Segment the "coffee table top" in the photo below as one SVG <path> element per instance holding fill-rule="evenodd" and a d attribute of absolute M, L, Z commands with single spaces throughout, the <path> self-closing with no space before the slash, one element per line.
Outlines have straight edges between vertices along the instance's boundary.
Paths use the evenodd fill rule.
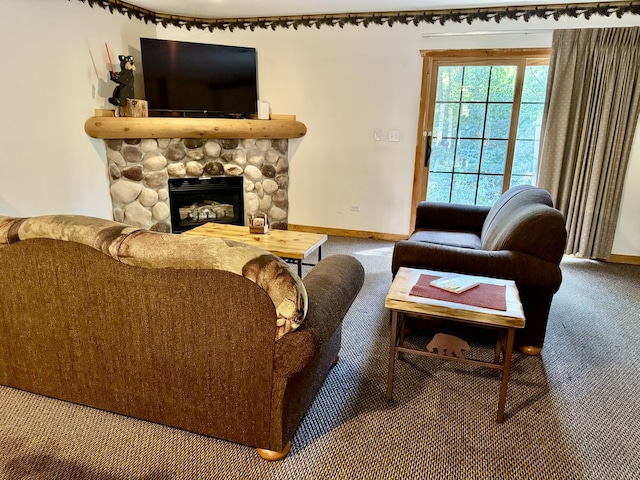
<path fill-rule="evenodd" d="M 430 270 L 401 267 L 395 277 L 385 300 L 385 307 L 394 310 L 401 311 L 408 314 L 414 314 L 454 319 L 465 322 L 510 328 L 523 328 L 525 324 L 525 319 L 517 288 L 513 281 L 486 277 L 466 275 L 484 283 L 506 286 L 506 311 L 496 310 L 469 305 L 409 295 L 409 293 L 418 280 L 421 274 L 438 276 L 451 275 L 450 273 Z"/>
<path fill-rule="evenodd" d="M 272 229 L 265 234 L 250 234 L 248 226 L 242 226 L 209 222 L 182 233 L 183 234 L 214 237 L 241 242 L 261 248 L 283 258 L 302 260 L 308 255 L 327 241 L 327 235 L 304 232 Z"/>

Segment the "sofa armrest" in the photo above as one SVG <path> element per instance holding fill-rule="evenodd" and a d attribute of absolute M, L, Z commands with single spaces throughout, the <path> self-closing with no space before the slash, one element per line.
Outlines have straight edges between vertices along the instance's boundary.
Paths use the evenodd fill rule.
<path fill-rule="evenodd" d="M 546 289 L 552 293 L 556 292 L 560 285 L 562 277 L 559 265 L 522 252 L 504 250 L 496 251 L 478 250 L 434 244 L 405 241 L 399 241 L 394 248 L 392 262 L 392 272 L 394 277 L 400 267 L 419 268 L 440 271 L 514 280 L 519 287 Z"/>
<path fill-rule="evenodd" d="M 416 222 L 415 229 L 431 229 L 454 230 L 471 231 L 480 233 L 490 208 L 486 206 L 455 204 L 432 202 L 423 201 L 419 203 L 416 210 Z"/>
<path fill-rule="evenodd" d="M 298 329 L 283 336 L 276 342 L 274 371 L 276 375 L 287 378 L 293 377 L 304 368 L 307 364 L 320 350 L 323 344 L 329 340 L 340 325 L 349 308 L 359 292 L 364 282 L 364 269 L 358 260 L 348 255 L 332 255 L 321 260 L 303 279 L 308 295 L 309 300 L 307 316 Z"/>

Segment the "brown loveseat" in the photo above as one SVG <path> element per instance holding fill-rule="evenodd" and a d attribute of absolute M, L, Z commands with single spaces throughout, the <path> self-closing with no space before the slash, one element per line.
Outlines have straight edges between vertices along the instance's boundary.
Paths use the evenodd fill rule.
<path fill-rule="evenodd" d="M 81 216 L 61 215 L 20 219 L 0 216 L 0 384 L 236 442 L 257 448 L 263 458 L 282 458 L 288 451 L 290 441 L 315 395 L 338 356 L 341 339 L 341 322 L 362 286 L 364 274 L 361 264 L 349 255 L 327 256 L 301 280 L 282 260 L 265 251 L 234 242 L 205 237 L 165 234 L 141 230 L 111 221 Z"/>
<path fill-rule="evenodd" d="M 468 205 L 422 202 L 417 206 L 415 231 L 408 240 L 395 244 L 392 261 L 392 272 L 394 276 L 401 266 L 477 275 L 514 280 L 518 288 L 526 320 L 526 327 L 517 333 L 516 340 L 519 350 L 527 354 L 539 354 L 543 346 L 552 298 L 560 286 L 562 277 L 559 265 L 563 255 L 567 236 L 562 214 L 554 208 L 549 193 L 544 190 L 527 185 L 510 188 L 492 207 Z"/>

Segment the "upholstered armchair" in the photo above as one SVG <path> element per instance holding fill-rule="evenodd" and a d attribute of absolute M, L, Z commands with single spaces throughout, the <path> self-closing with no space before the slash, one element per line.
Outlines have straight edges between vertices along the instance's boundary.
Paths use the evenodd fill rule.
<path fill-rule="evenodd" d="M 517 333 L 516 342 L 519 350 L 525 354 L 536 355 L 540 353 L 543 346 L 552 298 L 559 288 L 562 280 L 560 264 L 563 255 L 567 236 L 563 216 L 553 205 L 550 195 L 545 190 L 526 185 L 510 188 L 492 207 L 468 205 L 422 202 L 417 206 L 415 230 L 408 240 L 397 242 L 394 248 L 392 262 L 392 272 L 394 276 L 401 266 L 509 279 L 514 280 L 518 288 L 526 320 L 526 327 Z"/>

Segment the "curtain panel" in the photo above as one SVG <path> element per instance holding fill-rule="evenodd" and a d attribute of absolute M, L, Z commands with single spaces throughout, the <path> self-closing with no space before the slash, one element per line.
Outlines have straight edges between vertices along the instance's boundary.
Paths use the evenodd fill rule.
<path fill-rule="evenodd" d="M 640 27 L 623 28 L 559 30 L 554 31 L 547 89 L 547 100 L 542 124 L 540 161 L 538 186 L 549 191 L 558 209 L 564 214 L 568 235 L 566 253 L 588 258 L 608 259 L 611 253 L 631 146 L 640 110 Z"/>

